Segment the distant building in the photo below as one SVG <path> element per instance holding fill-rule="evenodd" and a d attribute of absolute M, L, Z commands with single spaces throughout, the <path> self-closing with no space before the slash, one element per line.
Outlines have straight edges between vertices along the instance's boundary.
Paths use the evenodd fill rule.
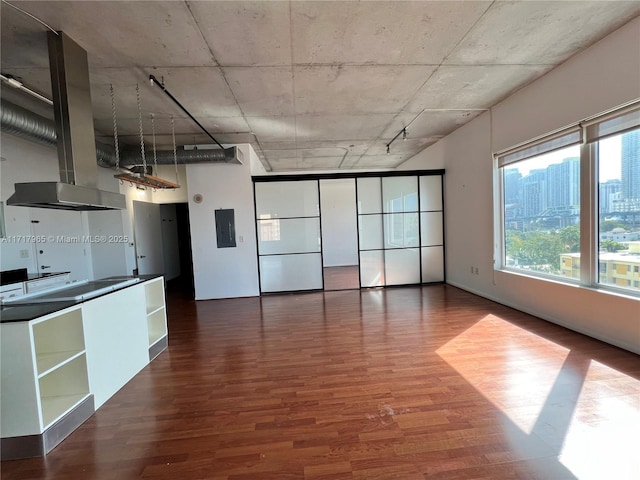
<path fill-rule="evenodd" d="M 600 234 L 600 241 L 611 240 L 620 243 L 624 242 L 628 242 L 640 240 L 640 231 L 633 232 L 629 232 L 622 228 L 615 228 L 609 232 L 605 232 Z"/>
<path fill-rule="evenodd" d="M 547 178 L 547 207 L 552 208 L 566 208 L 580 205 L 580 160 L 577 156 L 564 159 L 561 163 L 549 165 L 546 170 Z"/>
<path fill-rule="evenodd" d="M 604 252 L 599 252 L 599 283 L 633 289 L 640 290 L 640 241 L 628 242 L 628 250 L 614 253 Z M 579 279 L 580 275 L 580 253 L 568 253 L 560 255 L 562 276 Z"/>
<path fill-rule="evenodd" d="M 546 169 L 537 169 L 531 171 L 530 174 L 522 179 L 522 189 L 523 197 L 522 201 L 523 207 L 523 213 L 524 217 L 532 217 L 537 215 L 546 209 Z"/>
<path fill-rule="evenodd" d="M 599 210 L 600 214 L 604 214 L 611 213 L 615 211 L 613 207 L 615 201 L 620 200 L 621 190 L 621 181 L 617 179 L 613 179 L 599 184 Z"/>
<path fill-rule="evenodd" d="M 512 168 L 513 169 L 504 169 L 504 181 L 505 203 L 508 204 L 516 204 L 521 202 L 521 182 L 522 176 L 520 172 L 516 169 Z"/>
<path fill-rule="evenodd" d="M 640 130 L 636 130 L 622 135 L 621 142 L 621 190 L 623 199 L 640 199 Z"/>

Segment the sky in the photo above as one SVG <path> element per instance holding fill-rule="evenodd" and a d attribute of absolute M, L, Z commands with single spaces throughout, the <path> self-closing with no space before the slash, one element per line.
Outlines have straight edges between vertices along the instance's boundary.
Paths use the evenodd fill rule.
<path fill-rule="evenodd" d="M 621 136 L 619 135 L 599 141 L 599 158 L 600 182 L 605 182 L 609 180 L 621 178 Z M 534 161 L 528 162 L 524 165 L 518 164 L 517 166 L 520 173 L 524 176 L 528 175 L 531 170 L 545 168 L 552 164 L 561 163 L 564 159 L 572 157 L 579 157 L 580 147 L 577 145 L 540 156 Z"/>

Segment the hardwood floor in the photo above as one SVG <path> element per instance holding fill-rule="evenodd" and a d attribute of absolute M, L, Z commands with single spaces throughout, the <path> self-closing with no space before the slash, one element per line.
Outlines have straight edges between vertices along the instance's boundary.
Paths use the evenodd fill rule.
<path fill-rule="evenodd" d="M 84 424 L 44 459 L 16 460 L 2 463 L 2 479 L 278 479 L 599 479 L 640 479 L 638 440 L 640 429 L 640 357 L 446 285 L 421 287 L 332 292 L 195 302 L 173 296 L 169 298 L 170 348 L 133 379 Z"/>
<path fill-rule="evenodd" d="M 324 290 L 327 291 L 353 289 L 360 289 L 359 276 L 359 267 L 355 265 L 353 266 L 325 267 L 323 268 L 324 282 Z"/>

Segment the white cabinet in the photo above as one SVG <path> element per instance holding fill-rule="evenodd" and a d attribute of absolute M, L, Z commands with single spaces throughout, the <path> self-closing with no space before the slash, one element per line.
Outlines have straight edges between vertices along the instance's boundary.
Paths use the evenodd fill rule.
<path fill-rule="evenodd" d="M 46 429 L 89 395 L 86 358 L 83 327 L 83 314 L 81 308 L 73 308 L 61 314 L 57 314 L 45 320 L 35 321 L 31 324 L 35 355 L 37 376 L 42 415 L 42 427 Z"/>
<path fill-rule="evenodd" d="M 166 348 L 168 331 L 167 328 L 166 313 L 164 291 L 164 279 L 161 277 L 145 283 L 146 315 L 147 320 L 149 359 L 151 360 Z"/>
<path fill-rule="evenodd" d="M 163 277 L 157 277 L 84 302 L 80 304 L 31 320 L 1 323 L 0 342 L 1 379 L 0 430 L 2 441 L 1 457 L 5 459 L 45 455 L 90 416 L 167 346 L 167 328 Z M 20 305 L 10 307 L 19 309 Z"/>
<path fill-rule="evenodd" d="M 84 338 L 82 307 L 74 306 L 29 322 L 6 323 L 2 325 L 1 346 L 2 373 L 1 378 L 1 426 L 3 438 L 42 434 L 77 407 L 91 399 L 88 379 Z M 46 437 L 44 443 L 45 453 L 56 445 L 47 442 Z M 91 401 L 89 410 L 93 412 L 93 405 Z"/>

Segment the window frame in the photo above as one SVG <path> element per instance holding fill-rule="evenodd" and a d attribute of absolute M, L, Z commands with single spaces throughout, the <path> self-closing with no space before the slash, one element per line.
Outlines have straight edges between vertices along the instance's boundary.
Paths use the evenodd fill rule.
<path fill-rule="evenodd" d="M 639 129 L 640 123 L 633 127 L 633 123 L 640 114 L 640 98 L 624 105 L 501 151 L 493 153 L 494 177 L 494 250 L 494 270 L 511 273 L 553 282 L 584 287 L 636 297 L 640 297 L 640 291 L 600 282 L 599 232 L 599 173 L 598 142 L 608 137 Z M 579 175 L 580 195 L 580 276 L 576 278 L 544 273 L 506 265 L 506 257 L 505 170 L 523 161 L 576 144 L 580 146 L 580 171 Z M 579 143 L 562 143 L 563 136 L 574 138 L 575 131 L 579 131 Z M 620 129 L 610 128 L 617 123 Z M 598 136 L 598 132 L 602 132 L 602 136 Z M 630 125 L 628 117 L 632 118 Z M 546 151 L 545 144 L 549 147 Z"/>

